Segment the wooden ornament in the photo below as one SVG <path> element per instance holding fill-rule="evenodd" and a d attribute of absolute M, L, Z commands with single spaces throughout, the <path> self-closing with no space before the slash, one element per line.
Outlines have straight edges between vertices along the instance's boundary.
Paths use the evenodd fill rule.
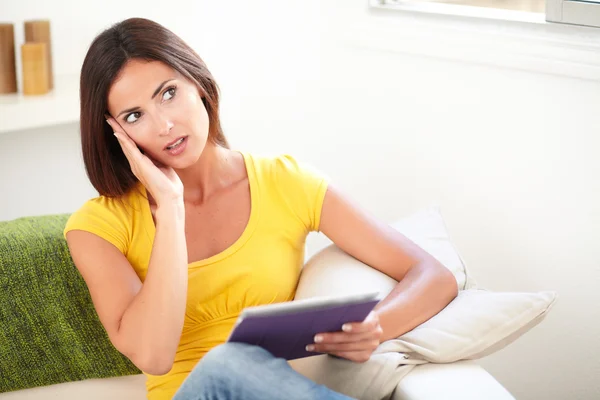
<path fill-rule="evenodd" d="M 0 94 L 15 93 L 17 92 L 17 86 L 15 52 L 14 25 L 5 23 L 0 25 Z"/>
<path fill-rule="evenodd" d="M 46 43 L 48 76 L 49 82 L 49 88 L 53 90 L 54 84 L 52 62 L 52 58 L 50 24 L 50 20 L 31 20 L 29 21 L 25 21 L 24 25 L 25 29 L 25 42 Z"/>
<path fill-rule="evenodd" d="M 48 64 L 46 43 L 26 43 L 21 46 L 23 81 L 23 95 L 38 95 L 47 93 L 50 90 L 48 72 L 47 62 Z"/>

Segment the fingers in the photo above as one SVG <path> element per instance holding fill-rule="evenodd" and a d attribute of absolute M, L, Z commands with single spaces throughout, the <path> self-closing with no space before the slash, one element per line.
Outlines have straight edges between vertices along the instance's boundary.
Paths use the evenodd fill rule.
<path fill-rule="evenodd" d="M 128 144 L 120 133 L 115 132 L 114 134 L 120 145 L 122 150 L 129 162 L 132 168 L 136 163 L 135 160 L 135 156 L 132 152 L 129 145 Z"/>
<path fill-rule="evenodd" d="M 120 145 L 122 150 L 128 161 L 132 171 L 135 176 L 140 180 L 139 170 L 139 166 L 140 156 L 142 156 L 134 142 L 129 137 L 122 129 L 118 123 L 112 118 L 108 117 L 106 121 L 112 129 Z"/>
<path fill-rule="evenodd" d="M 374 330 L 379 324 L 379 320 L 378 316 L 375 312 L 371 312 L 365 319 L 364 321 L 360 322 L 351 323 L 347 323 L 342 326 L 342 330 L 345 332 L 350 332 L 354 333 L 367 332 Z"/>
<path fill-rule="evenodd" d="M 380 343 L 378 339 L 368 339 L 359 341 L 342 343 L 317 343 L 313 345 L 314 349 L 309 351 L 324 353 L 328 353 L 344 351 L 364 351 L 368 350 L 373 351 L 377 348 Z"/>
<path fill-rule="evenodd" d="M 380 327 L 370 332 L 366 332 L 358 334 L 350 334 L 342 332 L 336 333 L 320 334 L 315 336 L 315 342 L 312 348 L 306 348 L 311 351 L 326 353 L 341 351 L 349 351 L 374 350 L 379 346 L 382 332 Z"/>
<path fill-rule="evenodd" d="M 124 131 L 118 122 L 113 118 L 108 115 L 105 115 L 106 121 L 112 129 L 114 133 L 121 133 L 124 135 L 126 135 Z"/>
<path fill-rule="evenodd" d="M 110 125 L 113 130 L 114 134 L 117 139 L 130 163 L 133 166 L 132 162 L 139 163 L 143 163 L 145 157 L 136 144 L 114 119 L 109 117 L 106 121 Z"/>
<path fill-rule="evenodd" d="M 328 354 L 360 363 L 366 362 L 370 359 L 371 355 L 380 344 L 381 332 L 379 325 L 373 332 L 365 332 L 357 334 L 349 334 L 344 332 L 338 333 L 321 334 L 317 335 L 315 339 L 321 339 L 316 343 L 307 346 L 307 350 L 318 353 L 324 353 Z M 324 336 L 321 338 L 317 337 Z"/>
<path fill-rule="evenodd" d="M 314 344 L 307 346 L 307 350 L 310 351 L 334 354 L 340 354 L 350 352 L 366 352 L 370 355 L 380 344 L 383 331 L 381 327 L 376 313 L 371 313 L 363 322 L 346 324 L 344 326 L 345 331 L 322 333 L 316 335 L 314 339 Z M 360 355 L 352 354 L 354 358 L 362 358 Z"/>
<path fill-rule="evenodd" d="M 356 342 L 360 341 L 369 340 L 379 340 L 381 337 L 382 331 L 381 327 L 377 325 L 373 327 L 373 329 L 366 331 L 353 333 L 341 332 L 337 332 L 321 333 L 316 335 L 314 339 L 315 343 L 318 344 L 322 343 L 329 344 L 336 344 Z"/>
<path fill-rule="evenodd" d="M 116 120 L 108 116 L 106 122 L 113 128 L 114 135 L 118 140 L 125 154 L 131 163 L 132 159 L 133 160 L 138 163 L 142 163 L 153 164 L 160 168 L 164 166 L 161 163 L 147 156 L 139 149 L 137 145 L 125 131 L 121 127 Z"/>
<path fill-rule="evenodd" d="M 346 343 L 374 339 L 381 339 L 382 331 L 377 314 L 372 311 L 363 322 L 351 323 L 347 323 L 342 326 L 343 331 L 322 333 L 315 336 L 315 343 L 327 343 L 331 344 L 336 343 Z"/>
<path fill-rule="evenodd" d="M 109 117 L 109 118 L 105 119 L 112 129 L 116 138 L 118 139 L 123 149 L 129 151 L 130 154 L 133 154 L 133 148 L 139 152 L 139 150 L 133 141 L 124 131 L 118 123 L 113 118 Z"/>
<path fill-rule="evenodd" d="M 162 198 L 168 201 L 175 199 L 182 200 L 183 192 L 183 186 L 178 176 L 173 168 L 169 167 L 141 152 L 136 144 L 121 127 L 116 120 L 105 114 L 107 122 L 112 129 L 129 163 L 132 172 L 135 176 L 146 188 L 152 195 L 158 203 L 162 202 L 158 198 Z"/>

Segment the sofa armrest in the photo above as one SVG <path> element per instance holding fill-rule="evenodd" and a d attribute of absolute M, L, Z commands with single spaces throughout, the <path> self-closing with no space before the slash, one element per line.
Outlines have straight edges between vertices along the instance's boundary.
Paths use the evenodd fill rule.
<path fill-rule="evenodd" d="M 46 386 L 32 388 L 4 393 L 0 393 L 0 400 L 104 400 L 108 399 L 113 400 L 145 400 L 147 396 L 145 383 L 146 381 L 146 376 L 142 374 L 108 378 L 90 379 L 79 381 L 68 382 Z"/>
<path fill-rule="evenodd" d="M 400 381 L 390 400 L 479 400 L 483 399 L 490 400 L 515 400 L 512 395 L 484 369 L 473 361 L 461 361 L 449 364 L 425 364 L 417 366 L 405 377 Z"/>

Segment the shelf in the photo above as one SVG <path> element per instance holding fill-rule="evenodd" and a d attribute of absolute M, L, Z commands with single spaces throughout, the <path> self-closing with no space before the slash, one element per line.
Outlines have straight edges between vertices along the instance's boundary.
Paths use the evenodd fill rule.
<path fill-rule="evenodd" d="M 79 121 L 79 75 L 57 75 L 55 79 L 55 86 L 53 90 L 45 95 L 33 96 L 25 96 L 21 93 L 0 95 L 0 135 L 22 130 L 75 122 Z"/>

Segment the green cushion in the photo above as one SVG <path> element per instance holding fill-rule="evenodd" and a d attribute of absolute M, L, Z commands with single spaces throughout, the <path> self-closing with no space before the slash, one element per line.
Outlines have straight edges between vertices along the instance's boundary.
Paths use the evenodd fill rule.
<path fill-rule="evenodd" d="M 73 263 L 62 233 L 69 214 L 21 218 L 10 221 L 0 222 L 0 392 L 4 392 L 71 381 L 136 374 L 141 373 L 131 362 L 113 347 L 97 316 L 86 285 Z"/>

